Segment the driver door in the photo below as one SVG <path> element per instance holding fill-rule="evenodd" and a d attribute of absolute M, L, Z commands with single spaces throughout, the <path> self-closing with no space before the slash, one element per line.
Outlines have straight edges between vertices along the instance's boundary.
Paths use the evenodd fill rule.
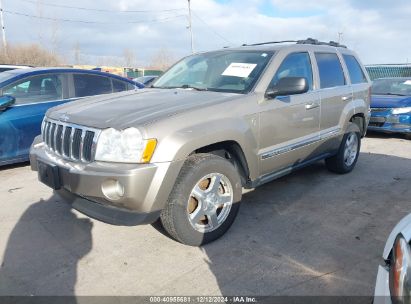
<path fill-rule="evenodd" d="M 269 175 L 284 169 L 286 170 L 310 157 L 314 152 L 316 146 L 312 144 L 319 141 L 320 106 L 320 95 L 318 91 L 314 89 L 313 80 L 313 71 L 309 52 L 296 52 L 287 55 L 273 77 L 267 91 L 273 88 L 277 84 L 278 80 L 284 77 L 303 77 L 307 79 L 309 86 L 308 92 L 301 94 L 286 96 L 280 96 L 273 99 L 267 99 L 261 104 L 260 121 L 260 176 Z"/>
<path fill-rule="evenodd" d="M 42 74 L 16 81 L 2 89 L 3 95 L 10 95 L 16 98 L 16 103 L 0 113 L 0 164 L 11 163 L 17 161 L 23 161 L 28 160 L 29 149 L 35 137 L 41 133 L 41 123 L 45 113 L 51 107 L 56 106 L 67 101 L 65 98 L 65 75 L 57 74 Z"/>

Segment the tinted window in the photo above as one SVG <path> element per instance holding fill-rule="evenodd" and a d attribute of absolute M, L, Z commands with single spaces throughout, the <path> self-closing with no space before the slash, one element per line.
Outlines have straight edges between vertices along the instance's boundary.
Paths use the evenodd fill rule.
<path fill-rule="evenodd" d="M 343 55 L 344 60 L 348 69 L 349 75 L 350 75 L 351 83 L 354 84 L 367 82 L 366 78 L 362 70 L 360 65 L 354 56 L 350 55 Z"/>
<path fill-rule="evenodd" d="M 83 74 L 74 74 L 73 76 L 75 89 L 75 93 L 76 97 L 80 97 L 96 95 L 110 93 L 112 92 L 111 82 L 110 78 L 102 76 Z"/>
<path fill-rule="evenodd" d="M 127 83 L 119 80 L 113 79 L 112 78 L 113 86 L 113 92 L 119 92 L 127 90 Z"/>
<path fill-rule="evenodd" d="M 315 55 L 319 71 L 320 79 L 320 88 L 326 88 L 338 86 L 341 86 L 345 84 L 345 80 L 343 70 L 340 62 L 338 56 L 334 53 L 316 53 Z"/>
<path fill-rule="evenodd" d="M 58 100 L 62 99 L 62 85 L 61 76 L 57 75 L 40 75 L 20 80 L 9 85 L 3 89 L 3 94 L 11 95 L 16 98 L 16 104 L 22 104 L 27 103 L 47 101 Z"/>
<path fill-rule="evenodd" d="M 277 71 L 270 84 L 270 89 L 276 86 L 278 82 L 281 78 L 290 77 L 303 77 L 307 79 L 309 85 L 309 89 L 312 89 L 313 81 L 312 71 L 310 57 L 309 59 L 309 54 L 304 52 L 305 53 L 294 53 L 287 56 L 282 63 Z"/>

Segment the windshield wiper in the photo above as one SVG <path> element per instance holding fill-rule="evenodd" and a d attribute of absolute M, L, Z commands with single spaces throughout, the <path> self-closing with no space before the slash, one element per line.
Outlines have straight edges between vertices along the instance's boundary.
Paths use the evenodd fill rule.
<path fill-rule="evenodd" d="M 202 88 L 193 86 L 186 84 L 185 84 L 181 86 L 181 88 L 188 89 L 193 89 L 199 91 L 205 91 L 209 90 L 206 88 Z"/>

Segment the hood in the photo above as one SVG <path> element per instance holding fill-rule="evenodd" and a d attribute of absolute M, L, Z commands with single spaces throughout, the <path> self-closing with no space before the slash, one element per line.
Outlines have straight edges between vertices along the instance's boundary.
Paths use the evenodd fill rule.
<path fill-rule="evenodd" d="M 393 108 L 406 107 L 410 107 L 411 105 L 411 96 L 406 96 L 384 95 L 372 95 L 371 98 L 371 108 Z"/>
<path fill-rule="evenodd" d="M 220 103 L 235 98 L 239 94 L 204 91 L 197 91 L 189 89 L 156 89 L 152 88 L 91 97 L 64 104 L 48 111 L 47 116 L 58 121 L 63 114 L 66 120 L 71 123 L 103 129 L 102 128 L 111 127 L 121 129 L 131 126 L 145 125 L 161 119 L 198 108 Z"/>
<path fill-rule="evenodd" d="M 390 234 L 387 240 L 386 244 L 384 248 L 383 257 L 386 261 L 387 260 L 390 253 L 394 244 L 396 237 L 400 232 L 407 242 L 410 242 L 411 238 L 411 214 L 409 214 L 400 221 L 394 228 Z"/>

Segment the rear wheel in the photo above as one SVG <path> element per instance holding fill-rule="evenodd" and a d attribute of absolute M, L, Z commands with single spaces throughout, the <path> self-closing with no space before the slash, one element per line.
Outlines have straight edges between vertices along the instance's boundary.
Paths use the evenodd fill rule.
<path fill-rule="evenodd" d="M 360 131 L 357 125 L 351 123 L 349 130 L 344 136 L 337 154 L 325 160 L 326 165 L 329 170 L 336 173 L 343 174 L 351 172 L 355 166 L 358 159 L 360 148 L 360 142 L 361 140 Z"/>
<path fill-rule="evenodd" d="M 168 200 L 167 204 L 160 217 L 164 228 L 175 239 L 185 244 L 197 246 L 213 241 L 223 235 L 229 228 L 237 215 L 241 198 L 241 184 L 240 177 L 234 166 L 227 160 L 221 157 L 209 154 L 197 154 L 189 157 L 183 167 Z"/>

